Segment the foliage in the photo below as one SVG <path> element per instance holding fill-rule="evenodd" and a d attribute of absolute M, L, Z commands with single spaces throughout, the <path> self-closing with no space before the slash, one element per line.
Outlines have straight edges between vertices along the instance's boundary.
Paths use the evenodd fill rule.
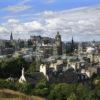
<path fill-rule="evenodd" d="M 68 84 L 64 83 L 60 83 L 60 84 L 55 85 L 52 90 L 51 90 L 49 95 L 48 98 L 50 100 L 65 100 L 70 96 L 68 95 L 72 95 L 70 94 L 75 91 L 75 86 L 73 85 Z"/>
<path fill-rule="evenodd" d="M 49 91 L 49 89 L 47 81 L 43 80 L 41 81 L 37 84 L 36 85 L 34 89 L 33 90 L 33 94 L 37 95 L 44 96 L 48 95 Z"/>
<path fill-rule="evenodd" d="M 27 73 L 32 74 L 35 72 L 36 72 L 36 61 L 33 61 L 30 65 L 27 71 Z"/>
<path fill-rule="evenodd" d="M 77 88 L 77 95 L 79 100 L 86 100 L 86 99 L 88 96 L 90 91 L 88 87 L 83 85 L 84 84 L 79 84 Z"/>
<path fill-rule="evenodd" d="M 22 84 L 17 82 L 13 82 L 4 80 L 5 79 L 0 79 L 0 88 L 6 88 L 15 90 L 28 94 L 36 95 L 40 96 L 44 96 L 45 97 L 49 100 L 100 100 L 100 84 L 94 84 L 95 79 L 96 80 L 100 80 L 100 76 L 94 75 L 91 79 L 90 81 L 93 86 L 92 90 L 91 88 L 89 88 L 85 83 L 84 85 L 81 83 L 73 84 L 61 83 L 57 84 L 53 84 L 49 83 L 43 76 L 42 80 L 38 80 L 35 86 L 34 85 L 34 89 L 30 84 L 26 83 Z M 22 68 L 22 67 L 26 67 L 24 68 L 29 70 L 27 70 L 28 73 L 33 75 L 33 77 L 36 71 L 36 64 L 35 60 L 31 63 L 32 64 L 28 66 L 28 64 L 24 59 L 20 58 L 15 58 L 17 59 L 8 59 L 4 61 L 1 61 L 0 64 L 0 77 L 6 77 L 8 78 L 11 74 L 13 78 L 14 77 L 17 77 L 15 76 L 19 77 L 21 72 L 20 72 Z M 42 75 L 39 76 L 42 77 Z"/>
<path fill-rule="evenodd" d="M 48 100 L 100 100 L 100 84 L 95 85 L 95 88 L 92 90 L 90 89 L 86 86 L 82 84 L 69 84 L 65 83 L 53 84 L 49 84 L 46 80 L 42 80 L 37 83 L 34 88 L 29 84 L 27 83 L 22 83 L 24 84 L 20 83 L 16 82 L 16 83 L 9 81 L 5 81 L 7 80 L 0 79 L 0 88 L 6 88 L 16 90 L 24 93 L 29 94 L 47 97 Z"/>
<path fill-rule="evenodd" d="M 0 80 L 0 88 L 6 88 L 11 89 L 15 89 L 15 84 L 12 82 L 1 79 Z"/>
<path fill-rule="evenodd" d="M 3 60 L 0 64 L 0 77 L 3 77 L 1 78 L 5 77 L 6 77 L 6 78 L 10 76 L 15 77 L 19 77 L 21 72 L 22 67 L 23 67 L 27 68 L 27 64 L 28 65 L 26 61 L 22 58 L 15 58 L 17 59 L 14 58 L 12 59 L 8 59 L 4 61 Z"/>
<path fill-rule="evenodd" d="M 71 95 L 66 99 L 69 100 L 77 100 L 76 94 L 72 92 Z"/>
<path fill-rule="evenodd" d="M 32 86 L 31 85 L 27 83 L 22 83 L 24 84 L 20 83 L 16 82 L 16 83 L 10 81 L 2 80 L 0 78 L 0 88 L 6 88 L 19 91 L 23 93 L 31 94 Z"/>
<path fill-rule="evenodd" d="M 30 84 L 26 83 L 16 83 L 16 86 L 15 86 L 17 90 L 24 93 L 31 94 L 31 92 L 32 86 Z"/>

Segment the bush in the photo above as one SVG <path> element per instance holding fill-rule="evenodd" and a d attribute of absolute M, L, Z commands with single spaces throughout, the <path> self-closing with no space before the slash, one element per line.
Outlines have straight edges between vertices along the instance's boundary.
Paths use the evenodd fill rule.
<path fill-rule="evenodd" d="M 25 83 L 21 84 L 23 83 L 16 83 L 16 89 L 21 92 L 28 94 L 32 94 L 31 93 L 32 86 L 29 84 Z"/>
<path fill-rule="evenodd" d="M 0 77 L 3 78 L 8 78 L 10 76 L 15 77 L 19 77 L 20 76 L 22 67 L 25 67 L 26 70 L 27 68 L 28 63 L 22 58 L 15 58 L 17 59 L 13 58 L 9 58 L 11 59 L 7 59 L 4 61 L 0 62 Z"/>
<path fill-rule="evenodd" d="M 36 72 L 36 62 L 34 60 L 30 65 L 27 71 L 27 73 L 31 74 L 35 74 L 33 73 Z"/>
<path fill-rule="evenodd" d="M 30 94 L 31 94 L 32 86 L 29 84 L 25 83 L 21 84 L 23 83 L 17 83 L 19 82 L 15 83 L 10 81 L 2 80 L 0 78 L 0 88 L 6 88 L 19 91 L 23 93 Z"/>
<path fill-rule="evenodd" d="M 75 91 L 76 87 L 75 85 L 72 85 L 64 83 L 59 83 L 61 84 L 53 85 L 55 87 L 52 88 L 48 97 L 49 100 L 66 100 L 71 94 L 71 93 Z"/>
<path fill-rule="evenodd" d="M 15 83 L 8 81 L 0 79 L 0 88 L 4 88 L 13 89 L 15 90 L 16 88 L 15 87 Z"/>
<path fill-rule="evenodd" d="M 49 87 L 47 81 L 43 80 L 41 81 L 40 82 L 36 84 L 35 88 L 33 89 L 33 93 L 34 95 L 47 96 L 49 93 Z"/>

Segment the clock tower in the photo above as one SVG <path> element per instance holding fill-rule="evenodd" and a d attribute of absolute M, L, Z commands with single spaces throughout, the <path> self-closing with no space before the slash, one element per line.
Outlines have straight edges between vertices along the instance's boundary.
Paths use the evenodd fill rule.
<path fill-rule="evenodd" d="M 62 43 L 61 36 L 58 31 L 57 34 L 55 38 L 55 43 L 57 55 L 62 55 Z"/>

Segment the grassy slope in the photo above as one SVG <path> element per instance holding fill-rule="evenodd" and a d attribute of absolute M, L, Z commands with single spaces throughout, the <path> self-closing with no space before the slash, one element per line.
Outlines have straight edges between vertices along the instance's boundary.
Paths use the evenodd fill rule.
<path fill-rule="evenodd" d="M 7 89 L 0 89 L 0 100 L 45 100 L 45 99 L 35 96 L 28 96 L 22 93 L 11 90 Z"/>

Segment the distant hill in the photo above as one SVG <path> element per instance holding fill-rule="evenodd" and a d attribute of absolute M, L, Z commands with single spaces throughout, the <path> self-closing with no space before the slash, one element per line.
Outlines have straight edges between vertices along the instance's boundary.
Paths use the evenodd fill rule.
<path fill-rule="evenodd" d="M 46 100 L 40 97 L 34 96 L 28 96 L 22 93 L 11 90 L 7 89 L 0 89 L 0 100 Z"/>

